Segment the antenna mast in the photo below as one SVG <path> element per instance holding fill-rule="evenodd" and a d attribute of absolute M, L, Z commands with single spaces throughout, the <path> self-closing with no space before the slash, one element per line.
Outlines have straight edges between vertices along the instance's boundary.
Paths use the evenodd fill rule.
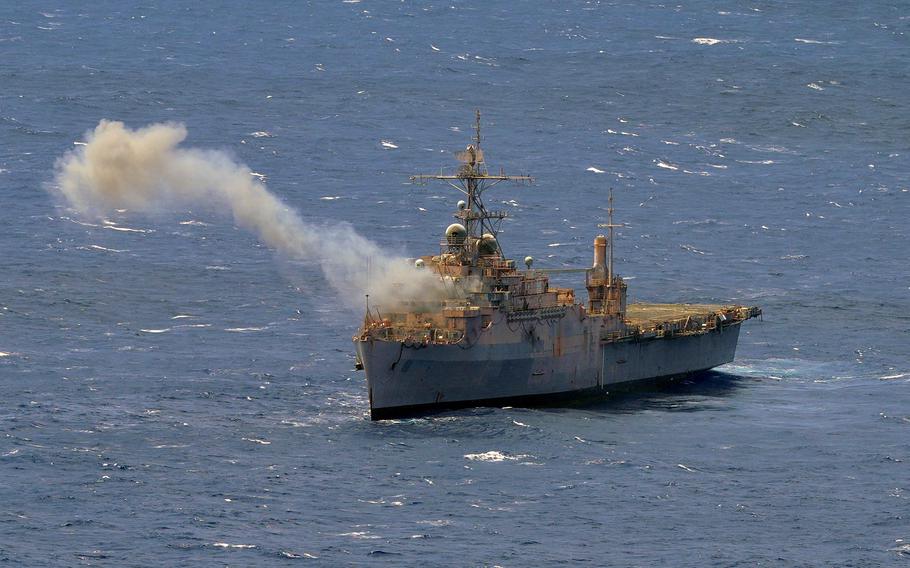
<path fill-rule="evenodd" d="M 510 176 L 501 171 L 498 175 L 488 173 L 481 147 L 481 135 L 480 111 L 476 109 L 473 142 L 462 152 L 457 153 L 456 157 L 463 163 L 454 174 L 416 175 L 410 177 L 411 181 L 422 183 L 432 180 L 442 180 L 467 196 L 467 203 L 465 209 L 458 211 L 455 216 L 463 222 L 467 233 L 465 245 L 462 249 L 462 258 L 471 264 L 475 264 L 477 255 L 477 246 L 485 230 L 496 236 L 498 225 L 494 227 L 494 221 L 500 221 L 508 215 L 503 211 L 488 211 L 481 200 L 484 191 L 503 181 L 533 182 L 533 178 L 526 175 Z"/>
<path fill-rule="evenodd" d="M 608 224 L 600 224 L 598 227 L 609 229 L 609 234 L 608 241 L 609 245 L 608 274 L 608 286 L 613 286 L 613 280 L 614 246 L 614 228 L 623 226 L 622 224 L 613 224 L 613 215 L 614 211 L 613 202 L 613 188 L 611 187 L 609 191 L 608 208 Z"/>
<path fill-rule="evenodd" d="M 609 251 L 608 274 L 608 280 L 611 287 L 613 282 L 613 272 L 614 250 L 614 231 L 613 214 L 614 210 L 613 205 L 613 189 L 611 186 L 609 196 L 608 218 L 609 228 Z"/>

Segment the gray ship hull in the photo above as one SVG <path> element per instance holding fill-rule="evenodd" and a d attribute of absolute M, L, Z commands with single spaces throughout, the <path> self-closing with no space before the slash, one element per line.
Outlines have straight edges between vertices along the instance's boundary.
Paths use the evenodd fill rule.
<path fill-rule="evenodd" d="M 358 356 L 366 371 L 372 419 L 382 419 L 440 409 L 474 406 L 537 405 L 554 404 L 565 400 L 605 396 L 612 391 L 629 389 L 639 383 L 685 376 L 733 361 L 739 334 L 739 323 L 721 327 L 700 334 L 604 341 L 587 325 L 570 316 L 540 327 L 530 334 L 524 329 L 487 342 L 479 341 L 473 345 L 449 344 L 410 345 L 400 342 L 376 340 L 357 341 Z"/>

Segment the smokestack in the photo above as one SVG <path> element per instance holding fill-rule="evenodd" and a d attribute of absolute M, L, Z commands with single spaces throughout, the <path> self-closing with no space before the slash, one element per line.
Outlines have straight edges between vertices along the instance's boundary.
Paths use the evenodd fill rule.
<path fill-rule="evenodd" d="M 594 240 L 594 263 L 592 268 L 599 273 L 605 272 L 606 268 L 606 261 L 607 239 L 604 235 L 597 235 Z"/>

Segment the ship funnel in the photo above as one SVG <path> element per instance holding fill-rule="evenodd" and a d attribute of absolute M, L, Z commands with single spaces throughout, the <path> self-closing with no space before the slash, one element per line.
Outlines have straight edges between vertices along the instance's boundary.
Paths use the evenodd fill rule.
<path fill-rule="evenodd" d="M 603 235 L 597 235 L 594 240 L 594 259 L 593 268 L 595 269 L 606 270 L 606 262 L 607 238 Z"/>

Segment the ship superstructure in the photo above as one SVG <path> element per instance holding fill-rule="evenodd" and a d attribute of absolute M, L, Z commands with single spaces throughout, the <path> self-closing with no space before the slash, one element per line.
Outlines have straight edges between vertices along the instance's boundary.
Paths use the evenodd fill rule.
<path fill-rule="evenodd" d="M 446 292 L 433 300 L 403 301 L 381 313 L 369 308 L 355 340 L 358 368 L 365 369 L 373 420 L 438 409 L 482 405 L 551 404 L 567 399 L 602 396 L 640 381 L 677 378 L 733 361 L 741 322 L 761 314 L 760 308 L 731 305 L 627 303 L 627 284 L 613 269 L 614 228 L 612 191 L 609 198 L 608 235 L 595 236 L 592 267 L 575 271 L 584 273 L 588 302 L 578 302 L 573 289 L 549 286 L 549 271 L 534 269 L 532 257 L 525 258 L 523 268 L 504 255 L 497 236 L 506 212 L 486 209 L 483 200 L 484 192 L 502 182 L 531 183 L 531 176 L 488 172 L 481 147 L 480 116 L 477 112 L 473 143 L 457 155 L 462 164 L 452 174 L 418 175 L 411 178 L 415 182 L 443 181 L 465 195 L 454 215 L 457 221 L 446 228 L 439 253 L 416 259 L 414 267 L 434 273 Z"/>

